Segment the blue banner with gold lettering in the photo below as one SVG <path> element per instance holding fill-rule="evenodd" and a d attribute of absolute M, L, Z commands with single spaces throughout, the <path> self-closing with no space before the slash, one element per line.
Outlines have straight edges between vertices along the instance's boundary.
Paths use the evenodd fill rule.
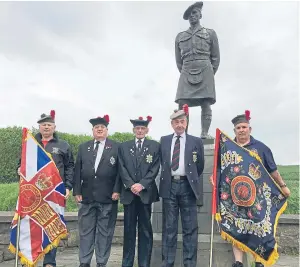
<path fill-rule="evenodd" d="M 275 237 L 277 224 L 279 217 L 287 206 L 287 202 L 279 187 L 264 167 L 260 158 L 255 152 L 246 149 L 240 146 L 220 130 L 216 140 L 218 149 L 216 157 L 217 163 L 215 167 L 217 175 L 217 194 L 218 212 L 215 217 L 219 222 L 222 238 L 232 243 L 243 251 L 251 253 L 257 261 L 267 265 L 271 265 L 275 263 L 278 258 L 277 245 Z"/>

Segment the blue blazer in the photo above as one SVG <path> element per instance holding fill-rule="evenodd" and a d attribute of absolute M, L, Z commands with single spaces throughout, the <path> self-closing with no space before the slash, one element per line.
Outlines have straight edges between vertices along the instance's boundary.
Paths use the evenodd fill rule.
<path fill-rule="evenodd" d="M 185 168 L 187 178 L 193 191 L 195 195 L 196 199 L 202 198 L 203 192 L 201 185 L 203 181 L 200 179 L 203 179 L 201 175 L 203 171 L 204 167 L 204 149 L 203 144 L 201 138 L 193 136 L 186 134 L 186 140 L 184 156 Z M 171 182 L 171 149 L 172 139 L 174 135 L 172 134 L 170 135 L 161 137 L 160 143 L 161 145 L 161 173 L 159 189 L 159 193 L 160 197 L 165 198 L 170 198 Z"/>

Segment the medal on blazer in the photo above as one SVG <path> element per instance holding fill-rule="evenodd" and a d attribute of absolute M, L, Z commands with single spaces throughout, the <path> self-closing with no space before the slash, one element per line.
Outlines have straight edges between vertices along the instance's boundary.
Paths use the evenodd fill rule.
<path fill-rule="evenodd" d="M 116 161 L 114 157 L 112 156 L 110 159 L 111 166 L 112 165 L 114 165 Z"/>
<path fill-rule="evenodd" d="M 150 162 L 151 164 L 153 160 L 153 156 L 150 154 L 149 153 L 146 157 L 146 162 L 150 164 Z"/>
<path fill-rule="evenodd" d="M 194 164 L 197 160 L 197 152 L 195 151 L 193 151 L 193 159 L 192 157 Z"/>

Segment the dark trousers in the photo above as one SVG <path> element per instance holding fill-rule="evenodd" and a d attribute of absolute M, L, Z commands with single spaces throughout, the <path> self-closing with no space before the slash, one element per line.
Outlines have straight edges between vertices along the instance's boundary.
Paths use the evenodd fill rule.
<path fill-rule="evenodd" d="M 151 204 L 143 204 L 139 197 L 135 196 L 133 201 L 128 205 L 124 205 L 124 235 L 123 254 L 122 267 L 133 267 L 135 254 L 136 238 L 136 226 L 138 223 L 138 267 L 150 267 L 151 255 L 152 251 L 153 239 L 153 234 L 151 222 Z"/>
<path fill-rule="evenodd" d="M 164 198 L 163 201 L 163 219 L 162 242 L 162 261 L 163 259 L 162 267 L 173 267 L 176 254 L 178 227 L 178 216 L 180 211 L 182 227 L 183 243 L 183 261 L 184 267 L 196 267 L 197 256 L 198 236 L 197 210 L 196 199 L 188 181 L 189 180 L 172 180 L 170 196 L 168 199 Z"/>
<path fill-rule="evenodd" d="M 80 263 L 90 264 L 94 251 L 96 255 L 96 263 L 106 265 L 110 255 L 112 241 L 116 222 L 118 207 L 118 203 L 108 204 L 103 204 L 94 202 L 90 204 L 81 204 L 78 214 L 79 220 L 79 235 L 80 239 L 79 250 L 79 259 Z"/>
<path fill-rule="evenodd" d="M 43 263 L 43 266 L 46 266 L 48 264 L 54 267 L 56 267 L 56 254 L 57 250 L 58 249 L 54 248 L 51 250 L 46 254 L 45 255 Z"/>

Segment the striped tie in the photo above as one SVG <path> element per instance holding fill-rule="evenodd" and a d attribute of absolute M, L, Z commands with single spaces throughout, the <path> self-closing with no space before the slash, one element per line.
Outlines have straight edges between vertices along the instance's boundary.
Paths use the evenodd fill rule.
<path fill-rule="evenodd" d="M 172 161 L 171 168 L 174 172 L 175 171 L 179 168 L 179 164 L 180 148 L 180 137 L 182 136 L 177 136 L 177 138 L 175 142 L 172 158 Z"/>

